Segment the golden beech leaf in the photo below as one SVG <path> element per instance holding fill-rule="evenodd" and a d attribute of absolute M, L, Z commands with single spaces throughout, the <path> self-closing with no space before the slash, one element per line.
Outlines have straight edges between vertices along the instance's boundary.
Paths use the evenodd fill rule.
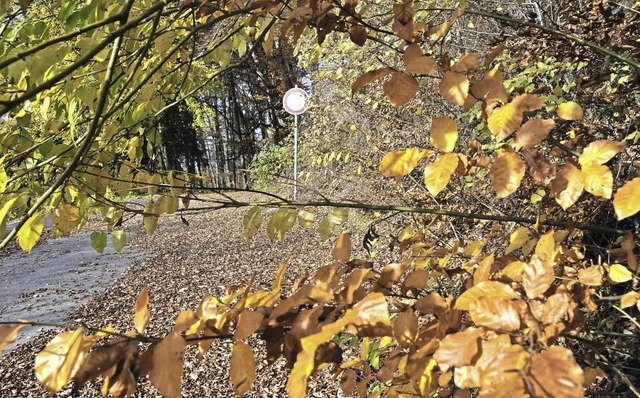
<path fill-rule="evenodd" d="M 622 309 L 630 307 L 636 305 L 640 300 L 640 293 L 638 292 L 632 291 L 627 293 L 622 296 L 620 306 Z"/>
<path fill-rule="evenodd" d="M 458 130 L 456 122 L 450 118 L 446 117 L 440 118 L 433 118 L 430 139 L 432 145 L 443 152 L 451 152 L 455 147 L 458 137 Z"/>
<path fill-rule="evenodd" d="M 30 253 L 40 237 L 44 228 L 45 217 L 43 213 L 36 213 L 25 222 L 17 233 L 17 240 L 19 245 L 25 252 Z"/>
<path fill-rule="evenodd" d="M 444 74 L 439 86 L 439 90 L 444 99 L 455 105 L 463 106 L 468 95 L 469 89 L 469 81 L 466 76 L 460 73 L 452 71 L 449 71 Z"/>
<path fill-rule="evenodd" d="M 77 373 L 81 366 L 83 361 L 92 345 L 95 343 L 96 339 L 89 336 L 85 338 L 83 335 L 84 328 L 80 328 L 72 332 L 63 332 L 59 334 L 52 340 L 47 345 L 41 352 L 37 354 L 34 367 L 35 374 L 40 383 L 51 393 L 56 393 Z"/>
<path fill-rule="evenodd" d="M 183 367 L 183 361 L 186 345 L 186 341 L 177 332 L 172 332 L 154 347 L 150 361 L 149 379 L 155 388 L 164 396 L 171 398 L 175 397 L 178 398 L 181 396 L 181 378 Z"/>
<path fill-rule="evenodd" d="M 582 166 L 581 173 L 585 191 L 586 191 L 594 195 L 609 199 L 611 198 L 613 187 L 613 176 L 611 171 L 607 166 L 594 163 L 590 163 Z"/>
<path fill-rule="evenodd" d="M 239 315 L 235 333 L 233 339 L 236 340 L 241 340 L 247 338 L 261 327 L 262 322 L 264 318 L 264 314 L 260 312 L 249 310 L 245 310 Z"/>
<path fill-rule="evenodd" d="M 447 304 L 437 292 L 432 292 L 422 297 L 415 302 L 414 307 L 421 313 L 426 315 L 430 315 L 435 314 L 438 316 L 442 316 L 449 308 Z"/>
<path fill-rule="evenodd" d="M 573 101 L 569 101 L 559 105 L 556 112 L 559 117 L 566 120 L 580 120 L 583 116 L 583 111 L 581 106 Z"/>
<path fill-rule="evenodd" d="M 530 119 L 521 126 L 516 133 L 515 144 L 516 149 L 526 149 L 531 148 L 541 143 L 548 135 L 555 126 L 555 122 L 551 119 Z"/>
<path fill-rule="evenodd" d="M 608 275 L 611 281 L 615 283 L 623 283 L 632 280 L 633 277 L 631 271 L 622 265 L 616 263 L 611 265 L 609 271 Z"/>
<path fill-rule="evenodd" d="M 407 72 L 417 74 L 428 74 L 440 69 L 438 63 L 433 59 L 423 55 L 421 48 L 416 44 L 410 44 L 405 50 L 403 58 L 405 63 Z"/>
<path fill-rule="evenodd" d="M 446 335 L 435 352 L 433 357 L 437 362 L 441 370 L 445 373 L 451 366 L 458 367 L 472 364 L 477 360 L 477 356 L 480 351 L 480 338 L 483 333 L 481 329 L 474 328 L 472 327 L 460 332 Z"/>
<path fill-rule="evenodd" d="M 579 158 L 579 162 L 583 167 L 592 163 L 602 165 L 610 160 L 627 147 L 625 143 L 617 141 L 602 140 L 598 140 L 592 142 L 585 147 Z"/>
<path fill-rule="evenodd" d="M 150 318 L 149 305 L 149 300 L 148 289 L 145 285 L 139 294 L 135 304 L 134 326 L 137 332 L 141 334 L 143 333 Z"/>
<path fill-rule="evenodd" d="M 138 342 L 131 340 L 127 341 L 123 338 L 119 338 L 93 350 L 87 355 L 83 362 L 81 367 L 73 378 L 76 387 L 80 390 L 87 381 L 92 380 L 101 375 L 105 378 L 103 386 L 103 391 L 108 391 L 114 396 L 134 395 L 136 388 L 136 382 L 135 378 L 131 372 L 131 368 L 135 367 L 138 360 L 139 351 Z"/>
<path fill-rule="evenodd" d="M 583 269 L 578 270 L 578 278 L 580 282 L 586 285 L 591 286 L 601 286 L 603 279 L 602 272 L 599 266 L 595 265 L 590 267 Z"/>
<path fill-rule="evenodd" d="M 244 342 L 239 341 L 235 343 L 232 353 L 230 368 L 230 377 L 235 389 L 237 395 L 244 396 L 250 389 L 256 374 L 256 363 L 252 348 Z"/>
<path fill-rule="evenodd" d="M 4 348 L 9 345 L 15 342 L 17 338 L 18 332 L 21 328 L 26 325 L 0 325 L 0 354 Z"/>
<path fill-rule="evenodd" d="M 451 68 L 451 70 L 460 72 L 464 71 L 473 70 L 477 69 L 479 66 L 479 62 L 476 54 L 470 53 L 465 54 L 457 61 L 454 64 Z"/>
<path fill-rule="evenodd" d="M 349 260 L 351 256 L 352 244 L 349 234 L 343 232 L 338 238 L 335 246 L 333 250 L 333 258 L 337 261 L 345 263 Z"/>
<path fill-rule="evenodd" d="M 275 279 L 272 285 L 271 289 L 273 293 L 278 293 L 281 291 L 282 287 L 284 272 L 288 264 L 289 259 L 288 258 L 284 261 L 283 261 L 278 271 Z"/>
<path fill-rule="evenodd" d="M 538 255 L 534 255 L 523 271 L 523 277 L 522 284 L 528 298 L 533 299 L 542 297 L 552 284 L 555 278 L 553 267 L 547 262 L 543 261 Z"/>
<path fill-rule="evenodd" d="M 261 209 L 258 207 L 253 207 L 246 213 L 243 219 L 244 228 L 245 232 L 245 239 L 248 246 L 250 243 L 250 239 L 255 235 L 262 223 L 262 218 Z"/>
<path fill-rule="evenodd" d="M 521 112 L 532 112 L 541 109 L 545 104 L 543 100 L 538 96 L 534 94 L 524 93 L 526 94 L 521 94 L 515 97 L 512 102 L 515 107 Z"/>
<path fill-rule="evenodd" d="M 472 302 L 473 302 L 483 297 L 494 299 L 504 299 L 509 300 L 517 297 L 517 293 L 508 285 L 501 282 L 493 281 L 482 281 L 464 292 L 456 301 L 454 308 L 461 310 L 469 310 Z"/>
<path fill-rule="evenodd" d="M 510 302 L 511 301 L 484 297 L 480 297 L 477 301 L 471 302 L 470 307 L 470 315 L 476 325 L 484 326 L 493 329 L 503 330 L 509 332 L 520 329 L 520 318 L 516 310 Z"/>
<path fill-rule="evenodd" d="M 360 287 L 365 280 L 373 279 L 373 274 L 370 269 L 364 268 L 359 268 L 352 271 L 347 278 L 344 284 L 346 288 L 344 295 L 345 298 L 344 305 L 349 305 L 353 303 L 355 298 L 355 293 Z"/>
<path fill-rule="evenodd" d="M 536 149 L 532 149 L 524 150 L 522 154 L 528 167 L 527 171 L 532 176 L 535 181 L 546 184 L 553 180 L 556 174 L 556 167 L 545 155 Z"/>
<path fill-rule="evenodd" d="M 503 198 L 510 195 L 517 190 L 525 173 L 525 169 L 523 161 L 517 153 L 505 150 L 500 153 L 494 162 L 490 170 L 490 177 L 493 188 L 496 193 L 498 198 Z"/>
<path fill-rule="evenodd" d="M 424 289 L 429 281 L 432 277 L 430 271 L 423 269 L 417 269 L 410 273 L 405 279 L 404 284 L 407 288 Z"/>
<path fill-rule="evenodd" d="M 485 59 L 484 62 L 483 66 L 485 67 L 489 67 L 495 58 L 503 52 L 505 48 L 505 44 L 501 43 L 490 50 Z"/>
<path fill-rule="evenodd" d="M 399 314 L 395 319 L 395 322 L 393 328 L 394 335 L 401 347 L 408 348 L 413 344 L 417 336 L 418 330 L 418 320 L 411 308 Z"/>
<path fill-rule="evenodd" d="M 443 37 L 449 30 L 456 21 L 464 12 L 465 6 L 460 6 L 456 8 L 450 19 L 441 24 L 433 33 L 429 32 L 433 35 L 433 39 L 437 41 Z"/>
<path fill-rule="evenodd" d="M 522 111 L 512 102 L 495 109 L 489 116 L 487 122 L 487 126 L 497 141 L 501 141 L 507 138 L 520 127 L 523 119 Z"/>
<path fill-rule="evenodd" d="M 412 172 L 417 165 L 418 161 L 424 157 L 427 151 L 416 148 L 409 148 L 409 149 L 398 151 L 393 151 L 386 154 L 381 161 L 379 168 L 379 173 L 383 176 L 390 177 L 394 177 L 398 180 Z"/>
<path fill-rule="evenodd" d="M 308 228 L 312 226 L 314 222 L 315 218 L 315 214 L 310 210 L 306 208 L 302 208 L 298 213 L 298 221 L 300 226 L 304 228 Z"/>
<path fill-rule="evenodd" d="M 640 211 L 640 195 L 638 194 L 640 191 L 640 177 L 636 177 L 617 190 L 613 200 L 613 204 L 618 221 L 634 215 Z"/>
<path fill-rule="evenodd" d="M 533 387 L 535 396 L 550 396 L 560 398 L 584 397 L 584 375 L 582 370 L 575 360 L 571 351 L 565 347 L 553 346 L 544 352 L 539 354 L 534 354 L 531 358 L 531 366 L 529 372 L 529 381 Z"/>
<path fill-rule="evenodd" d="M 352 85 L 352 94 L 359 92 L 363 87 L 372 82 L 385 76 L 394 70 L 388 67 L 384 67 L 373 71 L 368 72 L 359 77 Z"/>
<path fill-rule="evenodd" d="M 424 171 L 425 181 L 424 179 L 425 185 L 430 193 L 435 197 L 444 189 L 449 182 L 453 174 L 458 167 L 459 159 L 457 154 L 447 153 L 437 157 L 434 162 L 426 166 Z"/>
<path fill-rule="evenodd" d="M 419 83 L 417 79 L 410 75 L 402 72 L 395 72 L 389 80 L 384 83 L 383 89 L 390 103 L 396 108 L 413 99 L 419 88 Z"/>
<path fill-rule="evenodd" d="M 551 188 L 551 194 L 565 211 L 576 202 L 583 192 L 584 188 L 584 185 L 582 181 L 582 173 L 576 166 L 571 163 L 567 163 L 562 170 L 561 170 L 556 174 L 556 178 L 552 181 Z"/>
<path fill-rule="evenodd" d="M 471 89 L 473 96 L 474 97 L 484 101 L 497 101 L 504 104 L 508 102 L 509 96 L 503 84 L 503 75 L 501 71 L 496 68 L 485 73 L 483 80 L 474 83 Z"/>

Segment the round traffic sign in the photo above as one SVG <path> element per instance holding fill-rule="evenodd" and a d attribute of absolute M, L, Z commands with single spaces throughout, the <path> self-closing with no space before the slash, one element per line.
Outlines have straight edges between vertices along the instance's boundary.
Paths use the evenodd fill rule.
<path fill-rule="evenodd" d="M 308 104 L 308 95 L 303 89 L 295 87 L 291 89 L 286 92 L 283 98 L 283 105 L 286 111 L 290 114 L 295 115 L 299 115 L 305 112 Z"/>

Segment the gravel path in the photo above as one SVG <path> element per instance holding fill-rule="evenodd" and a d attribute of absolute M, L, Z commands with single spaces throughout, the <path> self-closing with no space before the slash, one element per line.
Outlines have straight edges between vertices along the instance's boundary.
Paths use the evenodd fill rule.
<path fill-rule="evenodd" d="M 151 318 L 147 331 L 149 335 L 162 336 L 173 328 L 174 320 L 182 309 L 195 308 L 204 294 L 220 296 L 228 285 L 247 284 L 255 273 L 255 288 L 269 288 L 282 261 L 292 254 L 285 276 L 285 290 L 300 275 L 307 270 L 312 271 L 330 260 L 333 239 L 321 243 L 317 231 L 294 227 L 282 243 L 270 244 L 264 236 L 264 226 L 248 248 L 245 242 L 242 219 L 246 209 L 226 209 L 187 217 L 188 226 L 178 217 L 161 217 L 155 234 L 148 238 L 142 231 L 140 218 L 135 218 L 127 223 L 126 228 L 134 237 L 128 243 L 149 256 L 135 260 L 117 280 L 98 293 L 86 304 L 72 311 L 68 317 L 67 322 L 82 323 L 95 327 L 115 326 L 116 331 L 125 332 L 133 328 L 133 306 L 139 291 L 145 286 L 149 287 Z M 235 396 L 228 376 L 231 342 L 220 341 L 215 343 L 201 362 L 196 361 L 193 349 L 187 352 L 183 375 L 183 397 L 230 397 Z M 47 394 L 38 384 L 32 370 L 35 356 L 58 331 L 45 331 L 0 358 L 0 397 L 41 397 Z M 257 377 L 247 397 L 283 397 L 288 372 L 282 359 L 269 366 L 261 355 L 262 347 L 259 341 L 250 341 L 257 355 Z M 310 386 L 308 395 L 314 397 L 336 397 L 336 383 L 327 376 L 319 376 Z M 68 386 L 56 396 L 101 397 L 99 385 L 88 383 L 80 393 L 73 393 Z M 142 381 L 136 397 L 153 397 L 158 394 L 146 381 Z"/>

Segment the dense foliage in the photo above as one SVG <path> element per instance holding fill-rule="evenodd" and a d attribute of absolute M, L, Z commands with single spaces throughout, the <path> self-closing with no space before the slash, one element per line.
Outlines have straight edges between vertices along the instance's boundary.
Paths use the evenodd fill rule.
<path fill-rule="evenodd" d="M 103 251 L 110 231 L 118 250 L 127 242 L 120 220 L 126 213 L 141 213 L 146 231 L 152 235 L 160 215 L 229 207 L 251 207 L 243 218 L 248 244 L 264 222 L 268 240 L 281 240 L 292 227 L 313 227 L 320 208 L 331 208 L 320 217 L 317 230 L 324 240 L 338 234 L 332 262 L 283 291 L 284 262 L 270 289 L 231 286 L 223 297 L 204 297 L 198 307 L 180 312 L 172 332 L 162 338 L 144 335 L 150 316 L 148 291 L 139 293 L 131 331 L 95 330 L 85 326 L 61 333 L 36 357 L 35 373 L 46 390 L 55 393 L 72 380 L 76 387 L 101 377 L 104 395 L 133 395 L 139 378 L 146 376 L 163 396 L 179 397 L 184 350 L 194 344 L 202 356 L 219 338 L 233 341 L 230 376 L 239 396 L 248 392 L 256 372 L 254 351 L 247 341 L 252 336 L 265 341 L 268 362 L 283 357 L 292 368 L 287 390 L 290 397 L 304 397 L 309 379 L 330 365 L 346 394 L 400 397 L 419 396 L 580 396 L 606 372 L 637 396 L 629 362 L 619 365 L 600 354 L 598 335 L 620 338 L 623 360 L 629 361 L 640 329 L 637 255 L 640 179 L 637 160 L 637 101 L 627 106 L 624 98 L 637 98 L 638 70 L 638 39 L 595 35 L 560 30 L 558 10 L 547 4 L 528 16 L 517 3 L 488 12 L 464 0 L 451 9 L 448 2 L 285 1 L 126 1 L 121 5 L 99 0 L 44 2 L 0 2 L 3 18 L 0 67 L 0 221 L 3 231 L 9 219 L 18 218 L 0 247 L 14 239 L 28 253 L 40 238 L 48 216 L 60 236 L 79 229 L 97 212 L 106 228 L 91 235 L 94 248 Z M 287 85 L 298 83 L 300 70 L 292 66 L 293 44 L 317 84 L 334 64 L 332 81 L 349 80 L 354 103 L 351 113 L 332 98 L 346 102 L 338 84 L 325 82 L 326 115 L 342 113 L 341 118 L 315 116 L 310 125 L 322 134 L 335 127 L 351 133 L 352 146 L 333 135 L 309 159 L 326 169 L 336 158 L 340 175 L 352 156 L 369 170 L 380 148 L 366 146 L 373 135 L 383 138 L 374 169 L 402 194 L 404 203 L 364 203 L 353 191 L 342 189 L 349 202 L 323 198 L 295 202 L 271 194 L 270 199 L 245 203 L 230 199 L 193 206 L 196 188 L 217 191 L 232 178 L 238 186 L 237 171 L 248 166 L 263 139 L 279 151 L 258 156 L 255 164 L 267 174 L 277 173 L 286 139 L 275 108 L 285 85 L 272 71 L 289 71 Z M 392 234 L 394 262 L 353 259 L 351 235 L 340 232 L 352 208 L 417 215 Z M 613 10 L 605 1 L 595 1 L 585 19 L 591 23 L 601 17 L 621 31 L 637 25 L 640 3 Z M 477 40 L 475 51 L 466 51 L 466 25 L 523 37 L 508 55 L 505 42 Z M 624 331 L 591 329 L 603 300 L 625 320 Z M 480 234 L 459 235 L 448 217 L 494 222 Z M 423 122 L 429 123 L 413 130 L 408 145 L 378 130 Z M 0 326 L 0 348 L 14 341 L 20 328 L 34 324 L 26 321 Z M 372 111 L 385 110 L 369 119 L 371 134 L 363 138 L 350 116 Z M 454 200 L 470 193 L 493 196 L 483 211 Z M 605 258 L 584 247 L 588 234 L 607 236 Z M 151 197 L 142 211 L 116 199 L 145 190 Z M 608 69 L 602 76 L 575 75 L 604 58 Z M 378 235 L 370 226 L 362 244 L 371 250 Z M 564 58 L 553 41 L 579 48 Z M 598 115 L 598 106 L 608 105 L 615 96 L 612 115 Z M 195 127 L 209 127 L 212 139 L 199 137 Z M 545 45 L 529 51 L 526 41 L 539 42 Z M 248 77 L 255 68 L 264 85 Z M 320 47 L 307 42 L 311 29 Z M 453 236 L 433 233 L 451 227 Z M 554 49 L 555 58 L 546 56 L 544 46 Z"/>

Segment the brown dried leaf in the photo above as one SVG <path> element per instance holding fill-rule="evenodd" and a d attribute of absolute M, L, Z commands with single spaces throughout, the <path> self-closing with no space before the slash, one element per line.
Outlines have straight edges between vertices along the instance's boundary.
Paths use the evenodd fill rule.
<path fill-rule="evenodd" d="M 564 168 L 557 173 L 556 177 L 551 184 L 551 194 L 561 206 L 565 210 L 572 206 L 576 202 L 583 192 L 584 188 L 581 171 L 576 166 L 571 163 L 567 163 Z"/>
<path fill-rule="evenodd" d="M 352 85 L 352 94 L 359 92 L 363 87 L 372 82 L 385 76 L 394 70 L 388 67 L 384 67 L 379 69 L 368 72 L 359 77 Z"/>
<path fill-rule="evenodd" d="M 603 277 L 601 267 L 597 265 L 593 265 L 593 266 L 583 269 L 578 270 L 578 278 L 581 283 L 590 286 L 601 286 L 603 281 Z"/>
<path fill-rule="evenodd" d="M 465 54 L 457 61 L 454 64 L 451 68 L 451 70 L 460 72 L 464 71 L 473 70 L 477 69 L 479 66 L 479 62 L 476 54 L 470 53 Z"/>
<path fill-rule="evenodd" d="M 480 338 L 483 333 L 481 329 L 473 328 L 469 328 L 464 331 L 452 334 L 448 334 L 441 342 L 433 357 L 437 362 L 441 370 L 446 372 L 451 366 L 458 367 L 467 365 L 471 365 L 478 359 L 477 355 L 480 351 Z"/>
<path fill-rule="evenodd" d="M 404 284 L 407 288 L 424 289 L 431 278 L 430 272 L 424 269 L 417 269 L 411 273 L 405 278 Z"/>
<path fill-rule="evenodd" d="M 531 148 L 541 143 L 548 135 L 555 126 L 555 122 L 551 119 L 530 119 L 521 126 L 516 133 L 515 144 L 516 149 L 526 149 Z"/>
<path fill-rule="evenodd" d="M 346 288 L 344 305 L 351 305 L 354 301 L 354 296 L 355 292 L 359 289 L 364 281 L 373 278 L 373 274 L 370 269 L 366 268 L 359 268 L 352 271 L 347 278 L 344 284 Z"/>
<path fill-rule="evenodd" d="M 487 327 L 493 329 L 501 330 L 509 332 L 520 329 L 520 318 L 515 308 L 511 305 L 510 301 L 484 297 L 480 297 L 477 301 L 472 302 L 470 306 L 470 314 L 475 324 Z"/>
<path fill-rule="evenodd" d="M 156 389 L 163 395 L 169 398 L 179 398 L 181 395 L 181 378 L 183 366 L 183 359 L 186 346 L 186 341 L 177 332 L 173 332 L 168 335 L 159 343 L 154 348 L 149 359 L 149 379 Z"/>
<path fill-rule="evenodd" d="M 535 149 L 530 149 L 523 152 L 523 156 L 528 167 L 528 173 L 532 176 L 535 181 L 542 183 L 546 185 L 556 176 L 556 167 L 548 160 L 544 154 Z"/>
<path fill-rule="evenodd" d="M 544 101 L 541 100 L 540 97 L 534 94 L 524 93 L 526 94 L 521 94 L 515 97 L 512 102 L 515 107 L 521 112 L 532 112 L 540 109 L 544 107 L 545 105 Z"/>
<path fill-rule="evenodd" d="M 351 240 L 348 233 L 342 233 L 338 238 L 335 246 L 333 250 L 333 258 L 337 261 L 345 263 L 350 259 L 351 255 L 352 245 Z"/>
<path fill-rule="evenodd" d="M 496 193 L 498 198 L 502 198 L 510 195 L 517 190 L 525 173 L 525 169 L 524 164 L 518 154 L 510 151 L 501 151 L 490 169 L 490 177 L 493 188 Z"/>
<path fill-rule="evenodd" d="M 355 25 L 349 28 L 349 36 L 351 41 L 359 46 L 363 46 L 366 42 L 368 34 L 365 28 L 359 25 Z"/>
<path fill-rule="evenodd" d="M 452 71 L 448 71 L 444 75 L 440 83 L 439 88 L 440 93 L 446 100 L 455 105 L 463 106 L 468 95 L 469 89 L 469 82 L 466 76 L 460 73 Z"/>
<path fill-rule="evenodd" d="M 405 50 L 403 57 L 407 72 L 417 74 L 428 74 L 440 69 L 438 63 L 433 59 L 423 55 L 421 48 L 416 44 L 410 44 Z"/>
<path fill-rule="evenodd" d="M 410 309 L 403 312 L 396 317 L 393 329 L 394 336 L 400 345 L 405 348 L 409 348 L 416 339 L 418 331 L 418 320 L 413 311 Z"/>
<path fill-rule="evenodd" d="M 264 318 L 264 314 L 260 312 L 249 310 L 244 310 L 239 316 L 236 328 L 233 339 L 236 340 L 240 340 L 244 339 L 248 337 L 258 330 L 261 326 Z"/>
<path fill-rule="evenodd" d="M 396 108 L 413 99 L 419 88 L 419 82 L 411 75 L 401 72 L 395 72 L 389 80 L 384 83 L 383 89 L 390 103 Z"/>
<path fill-rule="evenodd" d="M 550 264 L 541 260 L 539 256 L 533 255 L 523 273 L 523 286 L 528 298 L 532 299 L 542 297 L 544 293 L 549 289 L 555 278 L 554 271 Z"/>
<path fill-rule="evenodd" d="M 417 300 L 414 304 L 414 308 L 421 313 L 426 315 L 430 315 L 434 314 L 440 316 L 449 309 L 447 304 L 437 292 L 432 292 Z"/>
<path fill-rule="evenodd" d="M 252 348 L 247 344 L 238 340 L 234 346 L 232 353 L 230 365 L 230 378 L 235 389 L 237 395 L 244 396 L 250 389 L 256 374 L 255 368 L 256 364 Z"/>
<path fill-rule="evenodd" d="M 501 43 L 490 50 L 485 59 L 483 66 L 485 67 L 489 67 L 495 58 L 503 52 L 505 48 L 505 44 Z"/>
<path fill-rule="evenodd" d="M 533 387 L 536 396 L 551 396 L 561 398 L 584 397 L 584 375 L 580 366 L 576 363 L 571 351 L 565 347 L 553 346 L 548 350 L 539 354 L 534 354 L 531 359 L 530 375 L 529 379 Z"/>
<path fill-rule="evenodd" d="M 504 86 L 502 73 L 497 69 L 493 69 L 485 73 L 484 79 L 474 83 L 471 89 L 471 91 L 474 97 L 484 101 L 496 101 L 503 104 L 508 102 L 509 96 Z"/>

